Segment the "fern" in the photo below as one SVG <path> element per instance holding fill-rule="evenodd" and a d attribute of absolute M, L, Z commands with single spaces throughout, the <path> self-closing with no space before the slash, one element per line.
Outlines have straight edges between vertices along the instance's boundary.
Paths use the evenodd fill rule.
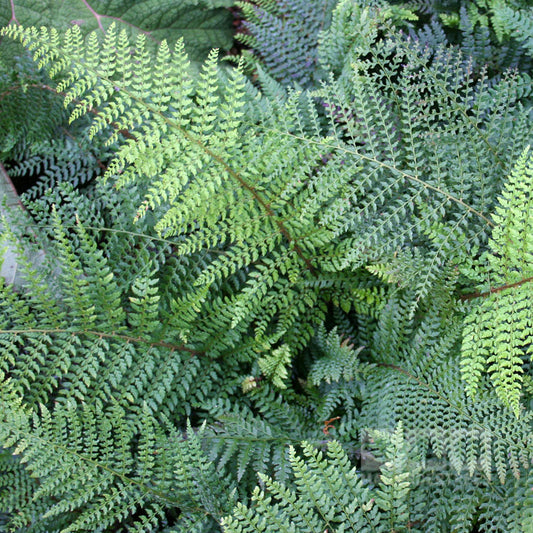
<path fill-rule="evenodd" d="M 311 4 L 301 1 L 262 1 L 256 2 L 243 2 L 239 4 L 245 19 L 243 33 L 236 35 L 241 42 L 252 49 L 261 63 L 274 78 L 286 84 L 296 83 L 302 86 L 306 86 L 316 79 L 318 67 L 317 63 L 317 43 L 319 32 L 327 28 L 336 0 L 325 0 Z"/>
<path fill-rule="evenodd" d="M 533 55 L 533 26 L 531 22 L 531 13 L 529 7 L 529 13 L 527 10 L 527 5 L 524 5 L 525 10 L 516 10 L 516 6 L 502 5 L 496 4 L 493 9 L 493 23 L 499 36 L 508 35 L 519 41 L 530 54 Z"/>
<path fill-rule="evenodd" d="M 67 127 L 66 120 L 68 116 L 47 76 L 37 71 L 34 63 L 11 41 L 2 40 L 3 55 L 0 59 L 0 153 L 13 177 L 22 176 L 16 187 L 25 191 L 27 181 L 37 182 L 30 194 L 35 197 L 57 183 L 66 180 L 77 186 L 85 183 L 105 168 L 109 153 L 105 148 L 87 140 L 85 126 L 80 124 L 78 128 Z M 80 2 L 62 6 L 56 2 L 28 2 L 21 0 L 0 7 L 0 26 L 15 24 L 52 26 L 64 30 L 76 25 L 83 39 L 95 30 L 104 35 L 111 24 L 119 26 L 132 38 L 137 35 L 146 35 L 151 52 L 165 38 L 173 43 L 180 39 L 185 40 L 194 71 L 215 45 L 226 51 L 232 46 L 231 14 L 226 8 L 233 3 L 226 0 L 191 1 L 182 3 L 145 1 L 132 6 L 127 2 L 102 3 Z M 40 166 L 45 168 L 44 175 L 34 176 Z M 94 157 L 98 163 L 98 168 L 92 163 Z"/>
<path fill-rule="evenodd" d="M 63 524 L 62 531 L 75 531 L 110 527 L 117 523 L 129 523 L 132 530 L 143 531 L 161 521 L 165 508 L 183 507 L 184 516 L 194 516 L 199 507 L 210 507 L 212 514 L 219 514 L 224 507 L 222 494 L 229 498 L 227 487 L 220 486 L 221 491 L 212 492 L 219 483 L 199 447 L 199 438 L 189 426 L 188 438 L 161 439 L 161 432 L 156 429 L 146 414 L 141 414 L 142 428 L 141 433 L 128 421 L 124 411 L 117 407 L 106 413 L 97 414 L 91 407 L 69 403 L 51 413 L 45 407 L 41 407 L 41 420 L 33 422 L 18 400 L 4 394 L 2 401 L 2 440 L 9 446 L 15 446 L 12 452 L 16 455 L 24 454 L 24 462 L 29 472 L 39 471 L 40 483 L 32 495 L 34 502 L 10 526 L 20 527 L 32 522 L 31 514 L 38 509 L 41 516 L 39 527 L 49 527 L 53 524 Z M 189 469 L 188 463 L 192 459 L 201 470 Z M 135 456 L 131 444 L 133 439 L 137 441 Z"/>
<path fill-rule="evenodd" d="M 467 296 L 483 299 L 472 310 L 465 322 L 462 369 L 469 393 L 474 395 L 478 388 L 482 373 L 487 368 L 498 395 L 506 405 L 510 405 L 518 416 L 520 409 L 520 397 L 523 359 L 530 353 L 530 330 L 528 282 L 531 278 L 529 263 L 530 245 L 529 196 L 531 188 L 532 163 L 527 149 L 518 161 L 507 182 L 493 218 L 495 226 L 489 244 L 490 248 L 483 260 L 487 262 L 486 274 L 489 284 L 487 289 L 481 288 L 479 293 Z M 492 331 L 487 333 L 485 324 L 492 324 Z"/>
<path fill-rule="evenodd" d="M 15 0 L 4 5 L 0 11 L 0 26 L 6 26 L 10 23 L 32 26 L 51 26 L 61 30 L 77 26 L 85 37 L 93 31 L 105 33 L 111 24 L 117 24 L 134 38 L 138 34 L 146 34 L 151 42 L 156 43 L 164 39 L 173 43 L 184 37 L 196 61 L 201 61 L 212 47 L 230 48 L 232 43 L 231 20 L 230 14 L 223 8 L 231 6 L 232 2 L 227 0 L 188 0 L 178 3 L 166 1 L 160 2 L 145 0 L 133 6 L 128 1 L 110 2 L 78 2 L 64 6 L 55 2 Z"/>
<path fill-rule="evenodd" d="M 50 137 L 56 134 L 60 126 L 65 122 L 66 114 L 61 105 L 60 101 L 52 91 L 47 90 L 48 84 L 45 76 L 37 72 L 34 64 L 26 57 L 19 57 L 16 61 L 6 53 L 7 58 L 2 57 L 0 64 L 0 153 L 4 161 L 11 155 L 16 160 L 21 160 L 20 151 L 28 151 L 28 146 L 32 143 L 39 143 L 47 144 Z M 41 112 L 35 113 L 27 113 L 33 106 Z"/>
<path fill-rule="evenodd" d="M 402 530 L 408 526 L 407 513 L 404 509 L 410 475 L 406 468 L 402 446 L 402 434 L 400 426 L 395 434 L 387 437 L 391 440 L 386 451 L 387 462 L 381 476 L 381 486 L 375 488 L 364 482 L 351 465 L 341 446 L 335 440 L 328 443 L 327 458 L 307 443 L 303 444 L 304 461 L 291 449 L 290 458 L 295 480 L 295 490 L 263 475 L 259 475 L 265 490 L 255 489 L 252 498 L 254 507 L 250 509 L 241 504 L 234 509 L 232 516 L 223 519 L 224 532 L 273 531 L 323 531 L 327 529 L 349 531 L 380 531 L 386 524 L 393 530 Z"/>
<path fill-rule="evenodd" d="M 26 211 L 9 212 L 3 234 L 20 256 L 20 284 L 0 284 L 0 446 L 0 525 L 11 531 L 393 531 L 527 531 L 530 524 L 532 367 L 529 353 L 528 289 L 528 211 L 531 159 L 525 149 L 532 137 L 527 51 L 509 38 L 498 57 L 498 37 L 490 19 L 476 19 L 472 11 L 457 11 L 457 25 L 433 2 L 340 2 L 318 15 L 317 6 L 294 1 L 249 4 L 244 8 L 262 66 L 251 80 L 243 74 L 245 59 L 236 67 L 220 66 L 214 50 L 197 69 L 191 68 L 186 41 L 170 35 L 157 46 L 143 33 L 133 36 L 118 23 L 93 34 L 77 24 L 67 30 L 9 25 L 2 30 L 3 43 L 21 42 L 43 74 L 28 66 L 32 79 L 42 79 L 50 98 L 63 99 L 69 119 L 57 111 L 41 133 L 23 121 L 4 144 L 11 171 L 42 176 L 41 184 L 24 196 Z M 273 27 L 291 28 L 303 24 L 309 34 L 287 36 L 289 49 L 285 60 L 268 64 L 271 51 L 258 38 L 271 39 Z M 292 84 L 286 77 L 309 53 L 315 68 Z M 121 2 L 100 8 L 106 16 L 128 17 L 112 12 Z M 0 55 L 13 58 L 11 44 Z M 214 9 L 220 1 L 200 4 Z"/>

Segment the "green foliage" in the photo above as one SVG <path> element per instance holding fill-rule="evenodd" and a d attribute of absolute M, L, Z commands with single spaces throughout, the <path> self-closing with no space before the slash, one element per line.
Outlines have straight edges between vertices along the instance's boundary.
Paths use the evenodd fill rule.
<path fill-rule="evenodd" d="M 94 31 L 105 33 L 113 23 L 120 29 L 124 29 L 132 39 L 141 34 L 145 34 L 154 45 L 165 39 L 172 44 L 183 38 L 189 47 L 188 51 L 194 60 L 202 60 L 212 47 L 230 49 L 232 41 L 231 16 L 225 8 L 233 4 L 232 0 L 183 0 L 178 2 L 172 1 L 146 0 L 138 1 L 133 4 L 127 0 L 112 1 L 108 0 L 100 1 L 75 0 L 65 3 L 42 0 L 3 0 L 0 4 L 0 28 L 11 23 L 27 26 L 51 26 L 62 31 L 77 26 L 84 38 Z"/>
<path fill-rule="evenodd" d="M 531 40 L 531 32 L 530 7 L 529 3 L 522 0 L 476 0 L 472 2 L 465 3 L 467 8 L 468 14 L 474 25 L 478 24 L 483 27 L 490 27 L 494 32 L 499 42 L 505 42 L 514 39 L 522 43 L 530 54 L 533 50 Z M 453 21 L 454 16 L 447 16 L 448 20 Z"/>
<path fill-rule="evenodd" d="M 294 489 L 263 475 L 258 476 L 264 485 L 264 491 L 257 487 L 252 494 L 253 509 L 247 508 L 242 503 L 236 506 L 231 517 L 223 518 L 224 532 L 235 533 L 276 531 L 291 532 L 330 531 L 370 532 L 377 531 L 406 531 L 409 523 L 409 494 L 416 472 L 408 462 L 408 451 L 404 441 L 401 424 L 393 434 L 383 432 L 374 434 L 383 448 L 383 462 L 379 483 L 375 487 L 364 481 L 353 466 L 340 444 L 335 441 L 328 442 L 326 456 L 307 443 L 303 443 L 303 458 L 298 456 L 292 447 L 290 453 L 290 460 L 294 476 Z"/>
<path fill-rule="evenodd" d="M 412 37 L 434 50 L 441 46 L 451 45 L 462 52 L 470 61 L 474 72 L 499 80 L 503 72 L 510 68 L 517 69 L 526 74 L 530 72 L 533 58 L 525 45 L 525 39 L 519 39 L 514 25 L 504 34 L 497 29 L 498 24 L 496 12 L 502 9 L 509 10 L 514 14 L 516 9 L 526 7 L 527 2 L 491 0 L 461 1 L 436 1 L 406 3 L 418 13 L 423 24 L 410 25 L 409 32 Z M 526 15 L 523 20 L 526 25 L 528 16 Z"/>
<path fill-rule="evenodd" d="M 487 252 L 483 258 L 483 274 L 487 277 L 488 285 L 480 288 L 480 294 L 486 296 L 481 303 L 472 309 L 465 321 L 462 368 L 469 393 L 473 395 L 477 391 L 481 377 L 487 366 L 498 396 L 518 414 L 520 409 L 520 397 L 524 359 L 531 354 L 530 340 L 532 336 L 529 302 L 531 297 L 530 284 L 532 277 L 530 257 L 532 253 L 531 234 L 531 200 L 533 161 L 526 150 L 517 163 L 506 184 L 493 217 L 494 227 Z"/>
<path fill-rule="evenodd" d="M 0 154 L 12 176 L 20 175 L 23 188 L 26 181 L 36 183 L 31 195 L 39 194 L 62 180 L 76 185 L 90 181 L 99 174 L 110 155 L 95 142 L 88 141 L 86 125 L 79 122 L 75 127 L 67 126 L 68 114 L 48 77 L 35 69 L 36 65 L 11 41 L 3 39 L 0 61 Z M 50 1 L 1 0 L 0 5 L 0 27 L 18 24 L 51 27 L 63 31 L 74 27 L 78 29 L 80 37 L 85 41 L 94 30 L 102 35 L 110 31 L 112 25 L 125 32 L 130 40 L 140 35 L 146 36 L 147 48 L 152 55 L 163 40 L 173 44 L 180 40 L 184 40 L 193 70 L 198 68 L 214 46 L 226 51 L 232 47 L 232 17 L 227 9 L 233 2 L 227 0 L 145 1 L 138 2 L 120 1 L 89 2 L 78 0 L 65 3 Z"/>
<path fill-rule="evenodd" d="M 286 344 L 273 350 L 272 353 L 261 358 L 257 362 L 261 371 L 272 383 L 276 387 L 281 389 L 286 388 L 284 381 L 288 378 L 287 367 L 292 360 L 289 348 Z"/>
<path fill-rule="evenodd" d="M 54 92 L 47 90 L 48 84 L 45 76 L 37 72 L 34 65 L 25 57 L 19 59 L 13 64 L 2 57 L 0 61 L 0 153 L 3 160 L 10 157 L 19 161 L 29 159 L 29 147 L 33 143 L 51 144 L 50 137 L 55 134 L 66 118 L 66 114 Z M 35 107 L 40 112 L 32 113 L 27 111 Z M 19 154 L 24 151 L 24 155 Z"/>
<path fill-rule="evenodd" d="M 297 83 L 302 86 L 307 86 L 317 79 L 317 42 L 319 33 L 328 27 L 331 13 L 338 0 L 323 0 L 311 3 L 301 0 L 286 2 L 278 2 L 266 0 L 246 1 L 238 3 L 245 17 L 243 32 L 237 35 L 238 40 L 251 49 L 253 53 L 249 58 L 246 51 L 245 56 L 252 63 L 258 60 L 275 79 L 287 84 Z"/>
<path fill-rule="evenodd" d="M 106 21 L 105 32 L 86 33 L 84 25 L 39 28 L 12 24 L 2 29 L 2 42 L 20 42 L 30 55 L 6 46 L 5 64 L 19 56 L 14 77 L 4 69 L 2 158 L 9 158 L 11 175 L 29 173 L 42 178 L 24 197 L 26 211 L 14 212 L 2 233 L 20 252 L 21 286 L 0 285 L 0 526 L 7 531 L 171 531 L 180 532 L 323 531 L 518 532 L 531 530 L 532 380 L 531 371 L 529 209 L 533 161 L 526 149 L 533 134 L 526 44 L 521 48 L 458 4 L 429 2 L 343 2 L 318 4 L 274 0 L 242 6 L 261 67 L 250 81 L 240 65 L 220 67 L 214 50 L 197 70 L 191 69 L 186 40 L 170 35 L 154 48 L 149 36 Z M 142 2 L 133 7 L 154 25 L 162 5 Z M 117 3 L 105 3 L 100 12 L 132 22 Z M 35 102 L 35 121 L 19 119 L 17 105 Z M 273 42 L 277 30 L 286 43 L 283 56 L 273 57 Z M 27 250 L 42 254 L 39 266 L 24 258 Z M 204 2 L 197 5 L 216 10 L 226 2 Z M 297 70 L 310 59 L 312 73 Z"/>
<path fill-rule="evenodd" d="M 295 480 L 295 491 L 267 476 L 259 476 L 266 490 L 256 488 L 252 496 L 254 508 L 249 510 L 242 503 L 233 510 L 233 516 L 225 518 L 222 523 L 225 532 L 278 531 L 290 532 L 323 531 L 328 528 L 335 530 L 342 524 L 349 531 L 373 531 L 379 522 L 374 504 L 373 493 L 367 485 L 359 478 L 339 443 L 333 441 L 328 444 L 327 457 L 307 443 L 303 443 L 304 458 L 299 457 L 292 447 L 290 453 L 290 460 Z M 382 504 L 385 508 L 388 503 L 393 504 L 383 492 Z"/>

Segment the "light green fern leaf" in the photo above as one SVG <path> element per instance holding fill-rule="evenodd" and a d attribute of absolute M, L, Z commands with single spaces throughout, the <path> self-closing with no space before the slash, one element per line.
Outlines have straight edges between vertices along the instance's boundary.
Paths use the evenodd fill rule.
<path fill-rule="evenodd" d="M 408 499 L 413 479 L 416 475 L 416 468 L 408 463 L 408 447 L 404 438 L 403 427 L 401 421 L 392 435 L 378 430 L 370 433 L 373 438 L 386 441 L 385 454 L 385 461 L 380 469 L 381 486 L 377 491 L 376 505 L 386 513 L 390 531 L 401 531 L 409 521 Z"/>
<path fill-rule="evenodd" d="M 259 358 L 257 362 L 261 371 L 272 383 L 276 388 L 283 389 L 287 387 L 285 382 L 288 377 L 288 372 L 287 368 L 291 361 L 290 347 L 286 345 L 282 345 L 272 351 L 272 353 Z"/>
<path fill-rule="evenodd" d="M 530 303 L 532 294 L 533 265 L 533 159 L 527 148 L 517 162 L 504 188 L 493 218 L 495 226 L 489 244 L 490 249 L 485 258 L 488 275 L 488 284 L 481 287 L 478 293 L 472 294 L 467 298 L 481 299 L 466 318 L 462 351 L 462 369 L 468 393 L 473 396 L 479 388 L 483 372 L 488 371 L 497 394 L 506 406 L 510 406 L 518 417 L 520 410 L 520 400 L 523 366 L 527 356 L 532 357 L 533 317 Z"/>

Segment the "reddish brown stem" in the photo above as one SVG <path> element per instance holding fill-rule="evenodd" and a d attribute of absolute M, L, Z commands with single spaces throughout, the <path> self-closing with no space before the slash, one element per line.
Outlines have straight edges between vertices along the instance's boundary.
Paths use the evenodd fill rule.
<path fill-rule="evenodd" d="M 460 296 L 460 300 L 465 301 L 471 300 L 473 299 L 486 297 L 492 294 L 496 293 L 512 288 L 520 286 L 531 281 L 533 281 L 533 277 L 523 279 L 511 284 L 506 284 L 498 287 L 492 288 L 490 290 L 483 292 L 478 292 L 462 295 Z"/>
<path fill-rule="evenodd" d="M 184 351 L 196 356 L 204 355 L 204 352 L 195 350 L 184 345 L 177 345 L 161 341 L 155 341 L 148 339 L 115 333 L 108 333 L 90 330 L 83 330 L 79 331 L 67 329 L 52 329 L 31 328 L 23 330 L 0 330 L 0 334 L 13 334 L 22 335 L 32 333 L 52 334 L 57 333 L 69 333 L 73 335 L 83 335 L 96 336 L 101 338 L 120 339 L 129 342 L 140 344 L 146 344 L 153 347 L 153 346 L 162 347 L 177 351 Z"/>
<path fill-rule="evenodd" d="M 10 0 L 11 13 L 11 17 L 9 23 L 9 24 L 14 23 L 18 25 L 20 24 L 16 17 L 15 10 L 14 0 Z"/>

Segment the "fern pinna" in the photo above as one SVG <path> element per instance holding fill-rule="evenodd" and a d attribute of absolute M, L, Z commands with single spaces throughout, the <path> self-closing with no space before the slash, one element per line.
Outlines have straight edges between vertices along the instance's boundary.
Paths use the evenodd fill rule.
<path fill-rule="evenodd" d="M 1 33 L 22 43 L 57 85 L 73 120 L 87 121 L 87 135 L 106 170 L 86 188 L 74 188 L 71 179 L 28 197 L 27 210 L 5 227 L 5 236 L 18 245 L 25 282 L 21 289 L 2 284 L 0 461 L 1 521 L 12 531 L 526 531 L 530 528 L 531 440 L 529 333 L 526 299 L 529 158 L 520 156 L 532 136 L 526 76 L 512 70 L 495 77 L 445 42 L 431 46 L 406 29 L 415 19 L 416 6 L 381 8 L 341 1 L 317 40 L 316 57 L 326 77 L 307 91 L 281 84 L 265 70 L 258 71 L 255 85 L 238 68 L 220 67 L 214 50 L 197 74 L 191 69 L 182 41 L 170 48 L 164 41 L 154 55 L 141 34 L 132 45 L 126 33 L 111 26 L 101 40 L 94 33 L 84 40 L 77 25 L 64 32 L 11 25 Z M 511 352 L 502 339 L 487 342 L 493 323 L 509 305 L 503 293 L 524 304 L 497 327 L 502 336 L 513 335 Z M 24 257 L 28 249 L 44 251 L 44 264 L 38 269 Z"/>
<path fill-rule="evenodd" d="M 237 39 L 251 50 L 245 49 L 244 56 L 252 64 L 259 61 L 274 78 L 285 84 L 297 83 L 302 86 L 307 86 L 317 79 L 320 68 L 317 55 L 319 33 L 328 27 L 336 0 L 320 0 L 311 4 L 303 0 L 273 2 L 268 0 L 260 0 L 256 2 L 246 1 L 238 3 L 244 18 L 242 31 L 236 35 Z"/>

